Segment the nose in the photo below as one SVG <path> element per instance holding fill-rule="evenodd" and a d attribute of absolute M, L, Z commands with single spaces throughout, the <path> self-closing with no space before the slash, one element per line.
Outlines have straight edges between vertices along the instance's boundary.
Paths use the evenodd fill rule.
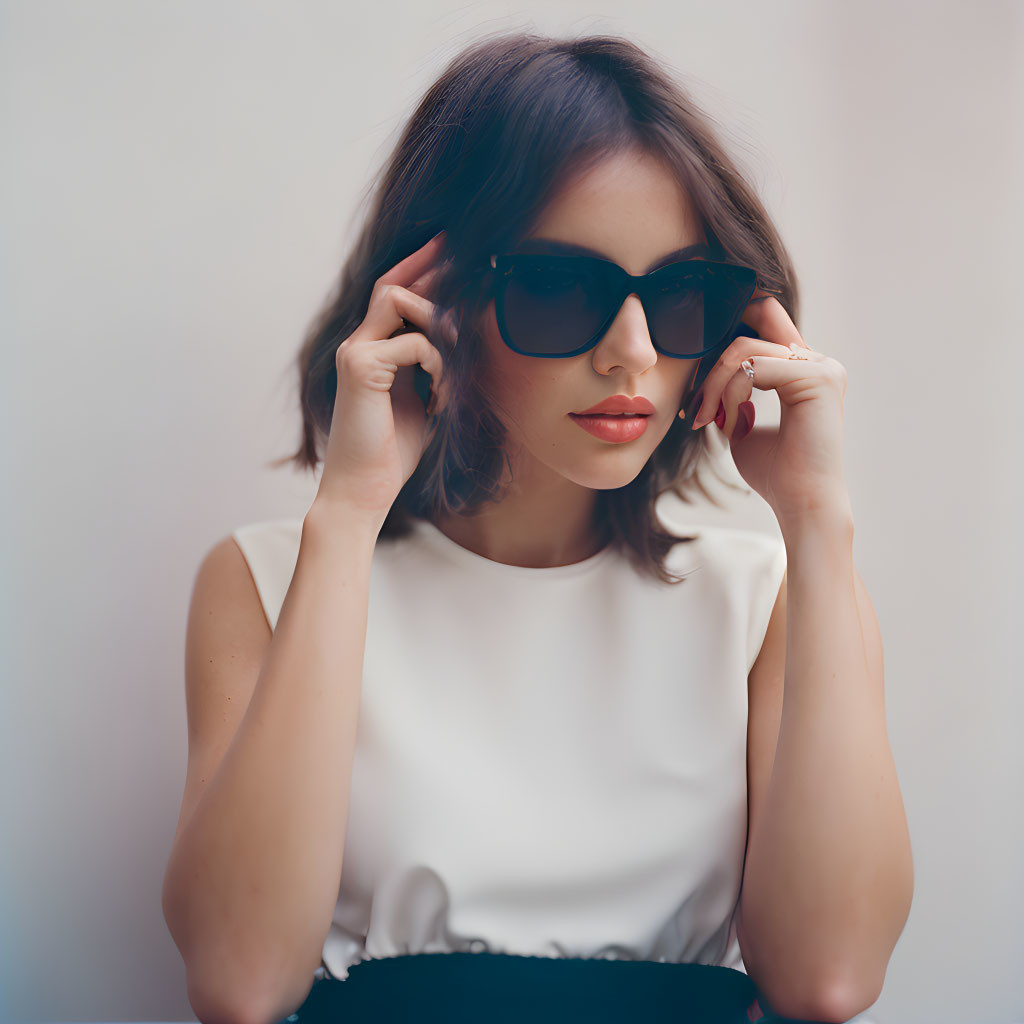
<path fill-rule="evenodd" d="M 606 375 L 618 368 L 632 374 L 640 374 L 657 363 L 658 354 L 651 339 L 644 309 L 637 293 L 630 293 L 624 300 L 614 319 L 593 350 L 592 359 L 595 370 Z"/>

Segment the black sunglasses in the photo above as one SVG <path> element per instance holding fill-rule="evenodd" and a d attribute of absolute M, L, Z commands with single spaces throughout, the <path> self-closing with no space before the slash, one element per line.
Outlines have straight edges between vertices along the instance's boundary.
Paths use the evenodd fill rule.
<path fill-rule="evenodd" d="M 693 259 L 670 263 L 646 275 L 633 276 L 613 262 L 593 256 L 516 253 L 490 256 L 495 275 L 494 296 L 497 327 L 506 346 L 521 354 L 545 358 L 566 358 L 582 354 L 596 345 L 613 322 L 626 296 L 636 292 L 643 305 L 652 342 L 657 351 L 672 358 L 695 359 L 712 352 L 734 337 L 743 312 L 756 288 L 756 270 L 717 260 Z"/>

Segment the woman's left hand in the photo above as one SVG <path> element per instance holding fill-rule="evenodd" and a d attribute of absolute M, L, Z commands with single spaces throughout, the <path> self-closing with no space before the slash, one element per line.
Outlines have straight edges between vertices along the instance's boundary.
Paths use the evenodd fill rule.
<path fill-rule="evenodd" d="M 730 343 L 704 381 L 702 404 L 693 422 L 696 427 L 714 419 L 720 402 L 724 404 L 725 420 L 721 428 L 729 440 L 731 454 L 740 475 L 769 504 L 781 524 L 820 512 L 849 514 L 849 499 L 842 462 L 843 407 L 847 378 L 846 369 L 836 360 L 809 348 L 781 303 L 773 296 L 759 290 L 744 310 L 741 320 L 761 335 L 760 339 L 740 335 Z M 752 420 L 755 407 L 749 400 L 753 388 L 777 391 L 781 404 L 781 419 L 779 427 L 755 427 L 745 434 L 739 408 L 744 402 Z M 753 382 L 741 365 L 747 359 L 754 370 Z M 804 358 L 790 358 L 793 352 Z"/>

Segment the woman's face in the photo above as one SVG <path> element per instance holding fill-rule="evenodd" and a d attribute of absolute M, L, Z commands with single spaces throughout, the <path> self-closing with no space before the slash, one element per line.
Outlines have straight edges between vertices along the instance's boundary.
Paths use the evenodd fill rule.
<path fill-rule="evenodd" d="M 676 359 L 658 353 L 652 343 L 640 297 L 628 294 L 612 324 L 594 348 L 580 355 L 559 359 L 530 357 L 512 351 L 498 333 L 493 299 L 486 309 L 483 324 L 485 373 L 498 405 L 494 410 L 508 430 L 508 452 L 516 478 L 544 475 L 544 467 L 586 488 L 605 489 L 622 487 L 636 477 L 674 422 L 699 360 Z M 551 240 L 583 246 L 639 276 L 671 252 L 706 239 L 686 193 L 663 166 L 645 153 L 616 154 L 573 180 L 551 202 L 520 247 L 527 250 L 529 240 Z M 615 395 L 644 396 L 655 408 L 640 436 L 625 442 L 606 441 L 589 433 L 570 416 Z"/>

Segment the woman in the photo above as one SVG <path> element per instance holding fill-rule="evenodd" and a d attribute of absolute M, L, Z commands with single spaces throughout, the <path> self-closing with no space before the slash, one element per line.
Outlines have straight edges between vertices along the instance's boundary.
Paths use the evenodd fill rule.
<path fill-rule="evenodd" d="M 843 367 L 808 346 L 798 332 L 796 275 L 765 210 L 726 155 L 706 117 L 643 51 L 620 37 L 559 40 L 505 33 L 479 41 L 454 60 L 424 98 L 403 134 L 333 300 L 312 327 L 299 357 L 305 440 L 291 461 L 323 469 L 316 498 L 303 520 L 247 524 L 211 551 L 197 575 L 187 642 L 190 732 L 189 776 L 164 891 L 165 916 L 188 967 L 190 999 L 199 1017 L 269 1021 L 846 1020 L 873 1003 L 909 907 L 912 882 L 905 818 L 885 733 L 877 623 L 851 559 L 852 518 L 841 466 Z M 655 500 L 697 481 L 713 419 L 740 472 L 776 512 L 784 541 L 742 530 L 667 528 Z M 752 388 L 779 392 L 782 427 L 753 433 Z M 787 564 L 809 629 L 785 623 Z M 784 742 L 779 730 L 783 675 L 794 693 Z"/>

